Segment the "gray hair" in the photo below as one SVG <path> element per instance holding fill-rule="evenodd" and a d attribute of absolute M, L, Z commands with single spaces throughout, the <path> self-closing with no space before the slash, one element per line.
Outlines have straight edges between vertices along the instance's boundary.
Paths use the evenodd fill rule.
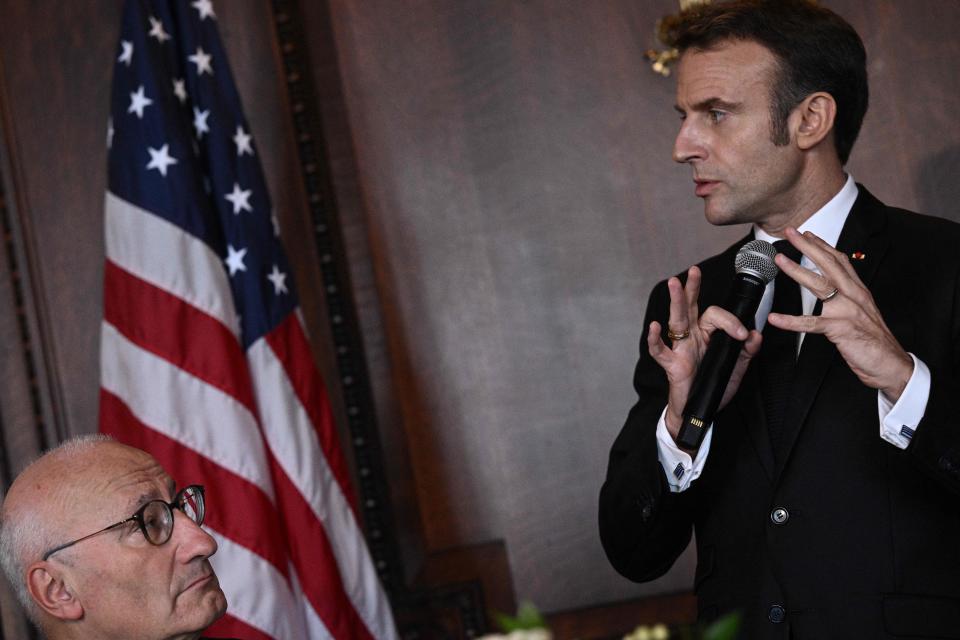
<path fill-rule="evenodd" d="M 42 510 L 30 508 L 10 509 L 5 501 L 0 512 L 0 565 L 28 617 L 37 625 L 40 621 L 40 610 L 29 594 L 25 578 L 26 565 L 39 558 L 44 551 L 56 545 L 57 539 L 56 523 L 48 522 L 42 515 Z M 71 438 L 49 450 L 32 462 L 22 471 L 21 476 L 37 463 L 52 457 L 68 459 L 80 454 L 87 453 L 99 444 L 114 441 L 111 437 L 101 434 L 90 434 Z"/>

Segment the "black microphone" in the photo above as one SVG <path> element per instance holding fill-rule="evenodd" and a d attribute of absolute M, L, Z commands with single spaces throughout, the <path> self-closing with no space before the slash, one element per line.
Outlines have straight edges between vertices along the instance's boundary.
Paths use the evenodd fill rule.
<path fill-rule="evenodd" d="M 682 416 L 682 422 L 677 441 L 680 446 L 689 450 L 698 450 L 713 419 L 731 375 L 744 342 L 737 340 L 718 328 L 712 334 L 692 385 Z M 751 327 L 766 285 L 776 277 L 778 269 L 773 259 L 777 252 L 773 245 L 763 240 L 753 240 L 744 244 L 735 257 L 735 275 L 733 287 L 723 308 L 731 312 L 747 327 Z"/>

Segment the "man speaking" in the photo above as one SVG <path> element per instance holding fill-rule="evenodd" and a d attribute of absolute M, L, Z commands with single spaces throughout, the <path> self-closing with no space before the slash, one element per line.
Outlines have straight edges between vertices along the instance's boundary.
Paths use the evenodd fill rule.
<path fill-rule="evenodd" d="M 685 14 L 678 30 L 677 109 L 681 119 L 673 160 L 690 165 L 695 190 L 712 225 L 751 223 L 751 234 L 727 250 L 656 286 L 649 299 L 634 384 L 639 397 L 612 449 L 600 498 L 600 535 L 614 568 L 635 581 L 651 580 L 666 572 L 696 532 L 697 564 L 695 583 L 700 619 L 709 620 L 734 609 L 743 613 L 743 638 L 960 638 L 960 422 L 954 413 L 960 398 L 960 226 L 883 205 L 844 171 L 868 104 L 865 50 L 854 29 L 830 10 L 802 0 L 746 0 L 703 6 Z M 680 438 L 687 403 L 712 335 L 723 333 L 742 344 L 711 424 L 702 424 L 703 438 Z M 764 289 L 755 316 L 742 321 L 723 306 L 735 281 L 734 261 L 742 245 L 756 239 L 775 244 L 778 275 Z"/>

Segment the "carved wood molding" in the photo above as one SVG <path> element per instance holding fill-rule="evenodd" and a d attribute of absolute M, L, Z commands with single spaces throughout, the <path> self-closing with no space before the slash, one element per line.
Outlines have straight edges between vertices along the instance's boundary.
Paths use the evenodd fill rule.
<path fill-rule="evenodd" d="M 17 258 L 17 248 L 14 242 L 14 234 L 2 184 L 2 174 L 0 174 L 0 229 L 3 235 L 3 250 L 6 258 L 5 265 L 11 286 L 13 309 L 18 329 L 19 346 L 29 381 L 30 401 L 33 407 L 34 427 L 39 432 L 44 432 L 44 420 L 41 405 L 39 388 L 37 382 L 37 367 L 34 357 L 35 341 L 32 335 L 27 318 L 23 283 L 24 273 Z"/>
<path fill-rule="evenodd" d="M 19 468 L 35 454 L 47 431 L 36 357 L 38 347 L 29 316 L 26 290 L 29 280 L 19 257 L 26 248 L 17 244 L 23 240 L 14 224 L 6 186 L 8 152 L 5 143 L 5 136 L 0 136 L 0 232 L 2 236 L 0 267 L 0 289 L 5 295 L 0 301 L 2 338 L 6 344 L 17 344 L 11 350 L 19 351 L 19 366 L 4 362 L 4 370 L 15 369 L 22 375 L 4 377 L 4 393 L 0 394 L 0 492 L 1 500 Z M 39 635 L 35 627 L 28 622 L 5 579 L 0 578 L 0 637 L 22 638 L 26 640 L 37 640 Z M 27 389 L 26 397 L 11 403 L 10 388 L 15 394 L 18 387 Z M 4 92 L 0 81 L 0 115 L 5 113 Z M 28 445 L 10 440 L 14 435 L 26 441 Z M 6 118 L 0 118 L 0 125 L 6 125 Z"/>
<path fill-rule="evenodd" d="M 359 331 L 347 278 L 336 207 L 330 185 L 318 108 L 310 75 L 299 6 L 291 0 L 273 0 L 274 22 L 286 79 L 291 118 L 296 138 L 301 174 L 307 198 L 320 265 L 328 316 L 339 376 L 340 389 L 343 394 L 354 457 L 356 461 L 360 507 L 366 527 L 368 543 L 380 579 L 389 593 L 395 592 L 402 580 L 393 534 L 377 428 Z"/>
<path fill-rule="evenodd" d="M 390 599 L 402 637 L 411 640 L 434 640 L 469 637 L 484 633 L 488 628 L 485 593 L 491 589 L 502 591 L 501 582 L 510 580 L 505 551 L 492 551 L 489 544 L 426 557 L 424 574 L 412 585 L 406 585 L 389 495 L 372 392 L 364 357 L 361 333 L 349 283 L 344 243 L 327 160 L 320 108 L 311 74 L 302 10 L 297 0 L 272 0 L 273 18 L 287 89 L 289 110 L 318 253 L 328 316 L 339 375 L 338 390 L 343 396 L 358 480 L 359 501 L 369 546 L 377 571 Z M 469 560 L 489 557 L 497 556 L 492 574 L 488 563 Z M 514 607 L 511 585 L 508 608 Z M 448 568 L 438 568 L 453 557 Z"/>
<path fill-rule="evenodd" d="M 443 550 L 428 555 L 412 585 L 396 602 L 398 625 L 405 640 L 442 640 L 448 638 L 469 638 L 492 631 L 489 614 L 493 612 L 512 613 L 517 609 L 506 546 L 500 540 Z"/>
<path fill-rule="evenodd" d="M 295 134 L 302 178 L 306 193 L 320 264 L 325 299 L 339 376 L 338 387 L 343 396 L 358 479 L 359 504 L 366 530 L 369 547 L 379 576 L 389 595 L 395 594 L 403 583 L 394 535 L 378 432 L 359 330 L 349 285 L 336 206 L 332 194 L 317 100 L 310 74 L 302 16 L 297 2 L 290 0 L 273 0 L 272 5 L 277 39 L 284 69 L 291 120 Z"/>
<path fill-rule="evenodd" d="M 627 601 L 568 611 L 558 612 L 546 616 L 555 640 L 568 640 L 588 638 L 620 638 L 640 625 L 651 625 L 662 623 L 671 626 L 692 624 L 696 619 L 696 597 L 691 593 L 674 594 L 653 596 Z"/>
<path fill-rule="evenodd" d="M 40 382 L 42 374 L 41 365 L 43 346 L 35 330 L 29 314 L 30 304 L 29 299 L 30 271 L 23 257 L 28 253 L 19 225 L 15 224 L 14 215 L 10 205 L 11 201 L 5 186 L 6 161 L 0 164 L 0 231 L 2 235 L 2 247 L 4 275 L 3 279 L 8 289 L 8 299 L 0 303 L 7 307 L 4 313 L 12 316 L 4 319 L 8 328 L 4 340 L 9 344 L 14 332 L 28 393 L 26 399 L 29 406 L 29 423 L 22 422 L 24 410 L 18 411 L 17 430 L 30 430 L 36 433 L 44 448 L 52 445 L 44 438 L 49 432 Z M 5 446 L 4 470 L 11 474 L 11 478 L 3 478 L 5 487 L 18 468 L 8 456 L 13 455 L 22 456 L 24 452 L 18 452 L 12 447 Z M 2 416 L 14 407 L 5 407 L 0 413 L 0 433 L 7 434 Z M 0 149 L 0 160 L 6 160 L 9 156 L 4 149 Z M 0 91 L 0 100 L 4 95 Z"/>
<path fill-rule="evenodd" d="M 488 631 L 484 610 L 483 590 L 479 581 L 469 581 L 462 583 L 455 583 L 408 593 L 395 600 L 396 620 L 402 640 L 454 640 L 460 638 L 473 638 Z"/>
<path fill-rule="evenodd" d="M 53 342 L 47 329 L 52 317 L 44 299 L 43 288 L 37 265 L 41 257 L 33 236 L 25 197 L 23 167 L 18 164 L 18 147 L 11 115 L 10 96 L 6 83 L 5 61 L 0 58 L 0 228 L 3 238 L 0 248 L 0 281 L 5 299 L 0 301 L 0 336 L 6 346 L 15 344 L 20 358 L 9 355 L 3 362 L 4 384 L 0 391 L 0 413 L 3 417 L 3 438 L 11 475 L 15 475 L 23 466 L 43 450 L 61 442 L 66 431 L 62 396 L 58 383 L 50 373 L 50 363 L 55 360 Z"/>

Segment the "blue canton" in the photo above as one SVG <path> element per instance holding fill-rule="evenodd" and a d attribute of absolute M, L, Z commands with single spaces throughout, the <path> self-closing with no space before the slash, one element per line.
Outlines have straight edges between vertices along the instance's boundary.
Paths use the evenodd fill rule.
<path fill-rule="evenodd" d="M 204 242 L 223 260 L 241 325 L 241 343 L 245 349 L 276 326 L 298 306 L 291 271 L 283 250 L 266 185 L 215 23 L 215 16 L 209 0 L 141 0 L 127 2 L 114 72 L 108 139 L 109 190 L 116 196 L 167 221 Z"/>

